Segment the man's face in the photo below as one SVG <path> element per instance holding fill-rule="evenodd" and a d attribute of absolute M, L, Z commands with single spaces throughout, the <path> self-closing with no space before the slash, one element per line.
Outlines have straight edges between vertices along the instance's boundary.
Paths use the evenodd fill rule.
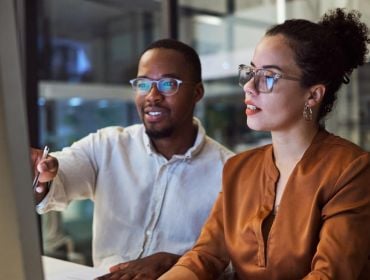
<path fill-rule="evenodd" d="M 193 112 L 196 102 L 202 98 L 203 94 L 203 86 L 199 83 L 194 82 L 194 78 L 191 74 L 191 69 L 182 53 L 170 49 L 159 48 L 152 49 L 144 53 L 139 62 L 137 77 L 157 80 L 170 77 L 178 79 L 183 81 L 178 90 L 174 95 L 168 96 L 161 95 L 154 83 L 148 94 L 144 95 L 136 94 L 135 100 L 138 112 L 146 129 L 147 134 L 154 139 L 167 137 L 188 132 L 187 128 L 192 125 Z"/>

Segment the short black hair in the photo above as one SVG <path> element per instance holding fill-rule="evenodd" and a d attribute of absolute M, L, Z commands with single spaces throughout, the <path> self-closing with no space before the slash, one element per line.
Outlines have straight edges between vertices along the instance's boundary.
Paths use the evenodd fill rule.
<path fill-rule="evenodd" d="M 320 83 L 326 85 L 326 92 L 319 113 L 319 120 L 326 116 L 327 113 L 331 111 L 337 96 L 337 92 L 343 83 L 349 83 L 349 77 L 354 69 L 366 62 L 367 44 L 370 43 L 368 27 L 360 21 L 361 14 L 357 11 L 344 12 L 344 9 L 338 8 L 327 12 L 318 23 L 302 19 L 296 19 L 286 20 L 284 23 L 272 26 L 266 33 L 266 37 L 280 34 L 284 36 L 295 54 L 295 61 L 302 71 L 303 74 L 301 82 L 302 86 L 307 87 Z"/>
<path fill-rule="evenodd" d="M 147 46 L 145 50 L 141 53 L 140 57 L 146 52 L 153 49 L 163 48 L 166 49 L 174 50 L 182 54 L 189 65 L 192 68 L 191 71 L 194 78 L 195 82 L 202 82 L 202 75 L 201 64 L 199 56 L 197 52 L 190 46 L 180 41 L 173 39 L 165 38 L 167 39 L 161 39 L 153 42 Z"/>

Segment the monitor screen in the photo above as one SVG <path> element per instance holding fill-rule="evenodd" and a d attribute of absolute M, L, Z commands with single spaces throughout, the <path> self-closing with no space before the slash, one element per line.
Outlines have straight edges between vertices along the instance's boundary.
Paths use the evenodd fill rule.
<path fill-rule="evenodd" d="M 32 180 L 30 162 L 24 94 L 21 66 L 21 60 L 19 40 L 20 35 L 17 29 L 16 13 L 15 8 L 22 1 L 12 0 L 0 0 L 0 7 L 0 181 L 0 279 L 44 279 L 42 270 L 40 242 L 32 191 Z"/>

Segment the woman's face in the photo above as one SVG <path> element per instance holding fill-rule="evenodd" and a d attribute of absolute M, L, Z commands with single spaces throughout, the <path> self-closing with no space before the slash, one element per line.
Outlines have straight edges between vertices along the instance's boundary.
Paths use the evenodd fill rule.
<path fill-rule="evenodd" d="M 251 129 L 265 131 L 282 131 L 291 129 L 298 125 L 304 125 L 305 120 L 303 119 L 302 112 L 309 93 L 308 89 L 302 88 L 299 81 L 280 78 L 274 84 L 271 93 L 260 93 L 254 84 L 254 78 L 244 85 L 246 110 L 247 120 L 247 124 Z M 251 65 L 254 68 L 263 69 L 267 69 L 273 72 L 291 77 L 300 78 L 302 73 L 296 64 L 294 59 L 295 55 L 287 43 L 284 35 L 276 35 L 272 36 L 265 36 L 256 47 Z"/>

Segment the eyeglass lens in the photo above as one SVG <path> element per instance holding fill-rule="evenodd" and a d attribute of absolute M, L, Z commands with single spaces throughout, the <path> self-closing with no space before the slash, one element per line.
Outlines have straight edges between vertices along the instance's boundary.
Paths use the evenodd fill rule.
<path fill-rule="evenodd" d="M 259 92 L 271 92 L 275 81 L 275 79 L 273 75 L 270 71 L 262 69 L 259 69 L 255 70 L 249 67 L 245 69 L 240 69 L 239 80 L 239 85 L 242 87 L 253 78 L 254 78 L 254 84 L 256 88 Z"/>
<path fill-rule="evenodd" d="M 150 90 L 152 87 L 154 82 L 156 84 L 157 88 L 160 92 L 168 95 L 169 94 L 173 94 L 177 92 L 180 83 L 181 82 L 176 79 L 171 78 L 167 78 L 161 79 L 157 81 L 148 79 L 143 79 L 139 78 L 132 81 L 132 85 L 135 91 L 136 90 L 138 93 L 143 94 L 147 94 Z"/>

